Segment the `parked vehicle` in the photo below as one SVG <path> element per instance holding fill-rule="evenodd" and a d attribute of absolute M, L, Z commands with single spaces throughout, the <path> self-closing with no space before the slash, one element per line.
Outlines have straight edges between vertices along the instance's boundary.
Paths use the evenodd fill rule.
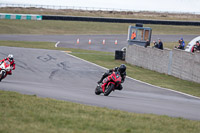
<path fill-rule="evenodd" d="M 200 36 L 197 37 L 191 40 L 188 44 L 185 49 L 185 51 L 190 52 L 192 52 L 192 50 L 194 46 L 196 43 L 196 41 L 199 41 L 200 43 Z"/>

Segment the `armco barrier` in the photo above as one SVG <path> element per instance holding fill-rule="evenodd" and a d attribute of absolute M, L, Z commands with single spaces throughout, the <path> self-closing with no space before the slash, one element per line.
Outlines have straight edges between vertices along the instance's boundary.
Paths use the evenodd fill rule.
<path fill-rule="evenodd" d="M 103 22 L 120 23 L 138 23 L 149 24 L 153 24 L 170 25 L 181 25 L 200 26 L 200 22 L 196 21 L 198 22 L 192 21 L 175 21 L 159 20 L 144 20 L 140 19 L 142 20 L 136 19 L 127 19 L 111 18 L 104 18 L 100 17 L 102 18 L 96 17 L 86 17 L 70 16 L 57 16 L 47 15 L 43 15 L 42 18 L 44 20 L 57 20 L 74 21 L 84 21 L 99 22 Z"/>
<path fill-rule="evenodd" d="M 135 45 L 128 45 L 128 47 L 126 53 L 126 62 L 133 65 L 140 66 L 144 68 L 174 76 L 182 79 L 196 82 L 200 83 L 200 53 L 191 53 L 176 49 L 172 50 L 166 49 L 162 50 L 155 48 L 149 47 L 145 48 L 141 46 Z"/>
<path fill-rule="evenodd" d="M 29 14 L 14 14 L 4 13 L 0 13 L 0 19 L 10 19 L 25 20 L 42 20 L 42 16 L 41 15 Z"/>

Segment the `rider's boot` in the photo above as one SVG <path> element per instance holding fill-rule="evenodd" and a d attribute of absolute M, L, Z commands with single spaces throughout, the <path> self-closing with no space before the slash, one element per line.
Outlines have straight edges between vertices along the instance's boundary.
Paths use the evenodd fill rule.
<path fill-rule="evenodd" d="M 102 83 L 102 82 L 104 78 L 102 78 L 97 82 L 98 84 Z"/>

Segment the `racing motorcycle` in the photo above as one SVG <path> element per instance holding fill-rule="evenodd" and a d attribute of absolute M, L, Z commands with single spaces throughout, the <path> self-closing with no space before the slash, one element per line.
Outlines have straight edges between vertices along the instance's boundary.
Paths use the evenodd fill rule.
<path fill-rule="evenodd" d="M 0 81 L 3 79 L 7 72 L 9 72 L 11 69 L 10 62 L 9 61 L 5 61 L 1 63 L 0 66 Z"/>
<path fill-rule="evenodd" d="M 95 90 L 95 94 L 98 95 L 100 95 L 102 93 L 105 95 L 103 96 L 108 96 L 111 92 L 115 90 L 115 88 L 117 88 L 121 83 L 121 76 L 119 72 L 113 72 L 113 73 L 104 79 L 102 83 L 98 84 Z"/>

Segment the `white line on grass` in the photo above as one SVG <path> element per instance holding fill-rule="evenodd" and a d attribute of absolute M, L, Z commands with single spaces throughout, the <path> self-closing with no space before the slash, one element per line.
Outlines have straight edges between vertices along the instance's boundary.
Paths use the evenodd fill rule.
<path fill-rule="evenodd" d="M 139 80 L 137 80 L 128 76 L 125 76 L 128 78 L 135 81 L 148 85 L 154 87 L 164 90 L 165 90 L 177 93 L 190 97 L 195 98 L 200 100 L 200 98 L 195 96 L 192 96 L 192 95 L 177 91 L 166 88 L 164 88 L 150 84 Z M 75 56 L 67 53 L 65 53 L 72 57 L 83 61 L 96 66 L 104 69 L 108 70 L 108 68 L 103 67 L 94 63 L 88 61 Z"/>
<path fill-rule="evenodd" d="M 55 45 L 56 48 L 60 42 L 59 40 Z"/>

